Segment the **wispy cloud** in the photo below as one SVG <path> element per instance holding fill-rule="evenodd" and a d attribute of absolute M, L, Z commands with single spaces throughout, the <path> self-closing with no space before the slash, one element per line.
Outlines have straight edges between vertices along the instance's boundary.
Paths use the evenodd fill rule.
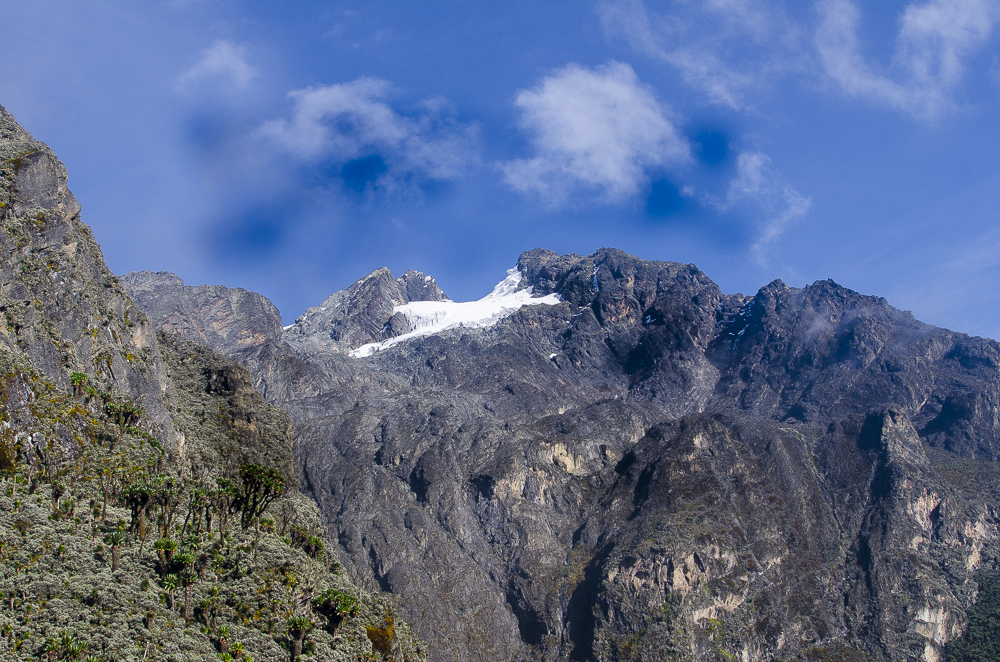
<path fill-rule="evenodd" d="M 246 61 L 246 48 L 221 39 L 203 51 L 197 63 L 178 78 L 177 87 L 181 90 L 188 90 L 202 83 L 210 82 L 214 85 L 222 84 L 235 89 L 245 89 L 257 74 L 257 70 Z"/>
<path fill-rule="evenodd" d="M 629 64 L 611 62 L 593 70 L 572 63 L 546 76 L 535 88 L 518 92 L 515 102 L 521 113 L 521 124 L 531 136 L 535 157 L 514 160 L 499 164 L 506 182 L 516 190 L 536 194 L 552 205 L 564 204 L 573 192 L 608 201 L 619 201 L 636 196 L 648 181 L 645 169 L 683 163 L 690 159 L 690 146 L 677 132 L 668 107 L 657 101 L 651 88 L 641 83 Z"/>
<path fill-rule="evenodd" d="M 635 50 L 676 68 L 687 84 L 703 93 L 710 102 L 738 109 L 745 105 L 747 94 L 768 85 L 778 72 L 800 67 L 800 29 L 776 7 L 754 0 L 708 0 L 698 3 L 674 3 L 670 12 L 651 12 L 642 0 L 609 0 L 599 5 L 602 22 L 608 34 L 624 37 Z"/>
<path fill-rule="evenodd" d="M 623 37 L 638 52 L 662 62 L 677 70 L 683 80 L 714 103 L 738 109 L 753 105 L 753 98 L 780 77 L 791 73 L 815 79 L 828 77 L 850 96 L 862 98 L 924 120 L 934 120 L 955 107 L 955 91 L 961 83 L 967 61 L 990 41 L 1000 17 L 1000 4 L 993 0 L 929 0 L 909 4 L 901 11 L 891 62 L 879 64 L 867 61 L 858 35 L 863 17 L 853 0 L 817 0 L 818 23 L 814 29 L 789 17 L 776 3 L 759 0 L 707 0 L 698 3 L 674 2 L 653 10 L 642 0 L 605 0 L 599 10 L 607 34 Z M 809 33 L 813 33 L 814 49 L 807 46 Z"/>
<path fill-rule="evenodd" d="M 743 152 L 737 158 L 737 173 L 730 183 L 725 201 L 719 205 L 725 211 L 742 204 L 755 207 L 754 215 L 761 219 L 758 223 L 758 236 L 750 248 L 750 254 L 753 260 L 762 266 L 767 264 L 769 254 L 775 243 L 790 225 L 806 216 L 811 207 L 811 200 L 801 194 L 785 181 L 766 154 L 759 152 Z"/>
<path fill-rule="evenodd" d="M 381 188 L 393 188 L 414 177 L 447 180 L 460 178 L 477 159 L 478 129 L 476 124 L 460 122 L 447 114 L 448 104 L 442 97 L 422 101 L 414 112 L 405 114 L 391 106 L 392 84 L 382 79 L 363 77 L 350 82 L 293 91 L 289 95 L 293 102 L 289 116 L 264 123 L 257 134 L 287 153 L 304 161 L 348 165 L 360 159 L 369 159 L 359 166 L 362 170 L 370 165 L 371 182 Z"/>
<path fill-rule="evenodd" d="M 923 4 L 908 4 L 902 15 L 893 58 L 892 76 L 879 72 L 864 59 L 857 32 L 861 17 L 858 8 L 849 0 L 821 0 L 817 5 L 821 20 L 816 33 L 816 47 L 825 71 L 848 94 L 889 106 L 922 119 L 933 120 L 953 107 L 952 92 L 961 81 L 965 59 L 985 45 L 1000 17 L 1000 6 L 991 0 L 931 0 Z"/>

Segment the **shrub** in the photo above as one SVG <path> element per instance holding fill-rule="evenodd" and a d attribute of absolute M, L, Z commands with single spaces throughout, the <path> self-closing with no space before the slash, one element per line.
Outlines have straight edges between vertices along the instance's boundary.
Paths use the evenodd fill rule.
<path fill-rule="evenodd" d="M 976 578 L 979 584 L 976 602 L 968 611 L 968 624 L 962 636 L 948 643 L 944 652 L 944 662 L 963 662 L 977 660 L 1000 660 L 1000 571 L 980 571 Z"/>
<path fill-rule="evenodd" d="M 284 480 L 280 473 L 275 469 L 252 463 L 241 465 L 239 473 L 242 484 L 242 491 L 239 502 L 242 513 L 241 525 L 244 529 L 248 528 L 253 522 L 257 520 L 270 504 L 285 493 Z"/>

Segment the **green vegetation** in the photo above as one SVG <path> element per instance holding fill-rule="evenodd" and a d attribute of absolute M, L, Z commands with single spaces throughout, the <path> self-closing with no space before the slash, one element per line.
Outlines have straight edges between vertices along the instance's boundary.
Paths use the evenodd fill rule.
<path fill-rule="evenodd" d="M 85 394 L 88 383 L 88 378 L 86 374 L 81 372 L 70 372 L 70 381 L 73 391 L 74 397 L 80 397 Z"/>
<path fill-rule="evenodd" d="M 976 578 L 978 585 L 978 592 L 975 604 L 968 611 L 968 624 L 965 631 L 961 637 L 947 644 L 944 653 L 944 662 L 983 662 L 1000 661 L 1000 572 L 993 570 L 979 571 Z"/>
<path fill-rule="evenodd" d="M 231 507 L 242 512 L 241 524 L 244 529 L 248 528 L 257 521 L 269 505 L 285 493 L 284 479 L 277 470 L 257 464 L 245 464 L 240 467 L 239 473 L 243 488 L 236 492 L 237 497 Z"/>
<path fill-rule="evenodd" d="M 188 454 L 170 454 L 154 436 L 141 407 L 113 389 L 96 389 L 85 377 L 71 376 L 72 394 L 64 393 L 26 366 L 14 366 L 1 351 L 0 360 L 7 360 L 0 382 L 0 660 L 168 661 L 233 660 L 260 662 L 295 660 L 424 659 L 425 654 L 408 629 L 397 627 L 394 602 L 358 589 L 339 573 L 339 563 L 326 561 L 325 538 L 315 506 L 288 483 L 290 479 L 281 469 L 256 462 L 203 462 L 232 453 L 233 441 L 245 442 L 230 404 L 197 383 L 204 375 L 196 360 L 175 380 L 180 405 L 178 423 L 187 438 Z M 260 456 L 277 453 L 264 426 L 259 424 Z M 218 416 L 203 415 L 213 404 Z M 212 429 L 214 434 L 199 434 L 199 428 Z M 242 446 L 243 457 L 256 451 Z M 287 436 L 280 441 L 289 453 Z"/>
<path fill-rule="evenodd" d="M 317 506 L 298 491 L 291 451 L 293 430 L 290 418 L 254 392 L 247 371 L 208 349 L 155 331 L 107 269 L 91 231 L 76 216 L 75 202 L 65 188 L 65 171 L 48 148 L 32 139 L 5 113 L 0 113 L 0 266 L 5 285 L 0 292 L 0 660 L 84 660 L 88 662 L 239 660 L 246 662 L 284 662 L 293 658 L 334 662 L 376 659 L 365 625 L 381 626 L 388 612 L 396 619 L 391 660 L 426 660 L 426 653 L 397 615 L 395 602 L 355 587 L 332 556 Z M 52 196 L 44 201 L 18 198 L 17 173 L 38 155 Z M 343 594 L 343 609 L 317 598 Z"/>
<path fill-rule="evenodd" d="M 315 611 L 326 617 L 330 635 L 335 637 L 337 628 L 345 619 L 357 616 L 359 612 L 358 600 L 355 596 L 333 588 L 329 588 L 313 600 L 313 607 Z"/>

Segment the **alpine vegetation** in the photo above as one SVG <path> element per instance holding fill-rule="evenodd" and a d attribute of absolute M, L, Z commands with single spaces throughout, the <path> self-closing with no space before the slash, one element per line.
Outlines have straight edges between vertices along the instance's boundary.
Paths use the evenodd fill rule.
<path fill-rule="evenodd" d="M 0 107 L 0 378 L 0 658 L 5 660 L 176 661 L 221 659 L 251 662 L 297 660 L 426 659 L 423 647 L 400 617 L 397 606 L 374 586 L 359 587 L 343 567 L 314 502 L 300 492 L 293 460 L 294 427 L 287 413 L 263 401 L 246 370 L 204 346 L 154 329 L 107 268 L 88 228 L 79 221 L 80 206 L 66 187 L 66 172 L 47 146 L 34 140 Z"/>

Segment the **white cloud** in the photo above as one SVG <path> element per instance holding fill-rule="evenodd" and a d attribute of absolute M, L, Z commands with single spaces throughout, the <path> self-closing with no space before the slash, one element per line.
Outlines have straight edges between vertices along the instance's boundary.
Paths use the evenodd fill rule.
<path fill-rule="evenodd" d="M 552 204 L 563 204 L 571 192 L 585 192 L 608 201 L 620 201 L 637 195 L 647 182 L 646 168 L 684 163 L 690 158 L 689 145 L 677 132 L 670 118 L 670 110 L 656 101 L 651 88 L 641 83 L 629 65 L 613 61 L 593 70 L 572 63 L 546 77 L 533 89 L 519 91 L 514 102 L 521 111 L 521 124 L 531 135 L 536 154 L 533 158 L 515 160 L 499 164 L 507 183 L 516 190 L 537 194 Z"/>
<path fill-rule="evenodd" d="M 375 154 L 383 159 L 387 168 L 379 183 L 383 187 L 397 185 L 405 178 L 416 175 L 442 180 L 459 178 L 476 158 L 478 129 L 475 124 L 463 124 L 445 115 L 447 101 L 437 97 L 422 102 L 418 113 L 408 116 L 396 111 L 387 101 L 393 88 L 387 80 L 363 77 L 350 82 L 293 91 L 289 95 L 294 103 L 289 117 L 270 121 L 260 128 L 258 134 L 292 155 L 305 160 L 326 160 L 340 163 Z"/>
<path fill-rule="evenodd" d="M 992 0 L 932 0 L 923 5 L 909 5 L 903 15 L 898 44 L 898 57 L 910 70 L 915 80 L 928 84 L 953 85 L 960 80 L 962 72 L 962 59 L 976 50 L 987 41 L 1000 14 L 997 3 Z"/>
<path fill-rule="evenodd" d="M 212 46 L 204 50 L 200 59 L 193 67 L 179 77 L 178 82 L 178 88 L 187 89 L 197 84 L 207 81 L 217 83 L 221 81 L 236 89 L 244 89 L 257 74 L 257 70 L 247 63 L 245 48 L 226 41 L 221 40 L 215 42 Z"/>
<path fill-rule="evenodd" d="M 961 80 L 964 60 L 987 42 L 1000 15 L 1000 8 L 991 0 L 930 0 L 923 4 L 908 4 L 902 15 L 893 61 L 895 77 L 878 73 L 864 60 L 857 34 L 860 12 L 850 0 L 821 0 L 817 5 L 821 19 L 816 35 L 816 46 L 824 69 L 848 94 L 886 105 L 922 119 L 933 120 L 954 106 L 951 93 Z"/>
<path fill-rule="evenodd" d="M 708 0 L 698 3 L 675 3 L 668 14 L 650 12 L 642 0 L 607 0 L 600 5 L 602 23 L 607 33 L 624 37 L 635 50 L 666 63 L 677 69 L 685 83 L 702 92 L 710 102 L 738 109 L 745 105 L 747 95 L 766 86 L 778 73 L 801 67 L 797 55 L 799 51 L 799 28 L 778 9 L 758 0 Z"/>
<path fill-rule="evenodd" d="M 988 43 L 1000 18 L 1000 4 L 995 0 L 924 0 L 908 4 L 901 13 L 891 61 L 880 66 L 865 60 L 857 32 L 862 17 L 854 0 L 816 0 L 818 23 L 813 34 L 814 49 L 809 48 L 805 35 L 813 30 L 789 17 L 778 4 L 767 0 L 712 0 L 664 3 L 655 11 L 642 0 L 603 0 L 599 10 L 606 33 L 622 37 L 637 51 L 676 69 L 685 83 L 702 93 L 710 102 L 740 110 L 753 105 L 754 97 L 780 77 L 791 73 L 813 77 L 828 76 L 848 94 L 927 120 L 934 120 L 954 107 L 954 90 L 960 85 L 967 61 Z"/>
<path fill-rule="evenodd" d="M 720 206 L 725 210 L 745 202 L 758 208 L 758 213 L 763 219 L 759 224 L 759 235 L 750 248 L 751 257 L 762 266 L 767 263 L 767 255 L 773 245 L 792 223 L 804 217 L 811 208 L 811 200 L 797 192 L 794 188 L 787 184 L 773 166 L 770 158 L 765 154 L 758 152 L 743 152 L 737 158 L 737 174 L 730 183 L 726 201 Z"/>

